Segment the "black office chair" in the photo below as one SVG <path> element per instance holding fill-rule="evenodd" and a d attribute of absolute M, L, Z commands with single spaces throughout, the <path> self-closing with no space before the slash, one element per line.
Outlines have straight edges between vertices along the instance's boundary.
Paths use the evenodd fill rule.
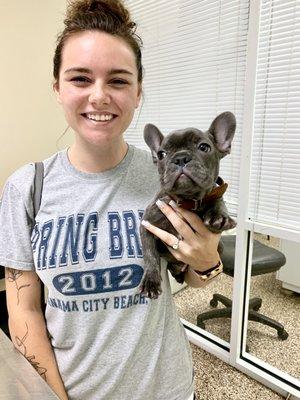
<path fill-rule="evenodd" d="M 269 273 L 279 270 L 286 262 L 285 256 L 279 251 L 263 244 L 256 240 L 254 240 L 253 246 L 252 267 L 251 276 L 254 276 Z M 220 294 L 214 294 L 210 304 L 213 307 L 217 307 L 219 300 L 225 307 L 225 308 L 209 311 L 198 315 L 197 320 L 197 325 L 205 330 L 205 325 L 203 321 L 215 318 L 231 318 L 232 308 L 232 300 Z M 285 330 L 283 325 L 276 321 L 258 312 L 262 304 L 262 299 L 258 297 L 250 300 L 249 303 L 249 310 L 248 319 L 254 321 L 267 325 L 276 329 L 279 338 L 285 341 L 288 337 L 288 334 Z M 234 273 L 235 244 L 236 236 L 234 235 L 229 235 L 227 236 L 222 236 L 222 241 L 224 245 L 224 250 L 221 256 L 224 268 L 224 273 L 233 277 Z"/>

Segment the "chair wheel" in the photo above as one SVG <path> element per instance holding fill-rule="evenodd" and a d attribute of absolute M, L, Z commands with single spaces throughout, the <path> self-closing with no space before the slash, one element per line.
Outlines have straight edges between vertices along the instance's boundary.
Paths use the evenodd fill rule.
<path fill-rule="evenodd" d="M 210 302 L 210 305 L 215 308 L 217 307 L 218 303 L 218 301 L 214 299 L 213 298 Z"/>
<path fill-rule="evenodd" d="M 259 311 L 260 307 L 261 306 L 256 306 L 252 308 L 254 309 L 253 310 L 257 312 Z"/>
<path fill-rule="evenodd" d="M 197 321 L 197 326 L 203 329 L 205 329 L 205 325 L 203 321 Z"/>
<path fill-rule="evenodd" d="M 285 330 L 280 331 L 276 332 L 278 333 L 278 337 L 282 340 L 286 340 L 287 339 L 289 335 L 288 334 Z"/>

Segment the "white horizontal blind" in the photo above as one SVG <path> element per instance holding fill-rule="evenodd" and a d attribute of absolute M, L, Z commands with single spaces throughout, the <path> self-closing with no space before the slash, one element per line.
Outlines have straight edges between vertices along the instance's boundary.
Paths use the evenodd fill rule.
<path fill-rule="evenodd" d="M 250 215 L 255 221 L 274 224 L 283 227 L 300 230 L 300 4 L 299 0 L 263 0 L 262 4 L 258 64 L 253 151 L 251 176 Z"/>
<path fill-rule="evenodd" d="M 237 117 L 237 131 L 231 154 L 222 160 L 220 174 L 230 185 L 225 197 L 230 212 L 236 215 L 238 192 L 241 138 L 243 115 L 243 103 L 249 4 L 249 0 L 147 0 L 127 0 L 126 4 L 131 11 L 133 19 L 138 25 L 137 32 L 144 42 L 143 63 L 145 70 L 144 89 L 145 99 L 126 135 L 126 140 L 140 147 L 146 148 L 143 138 L 143 131 L 145 124 L 150 122 L 158 126 L 163 133 L 167 134 L 172 130 L 189 127 L 194 127 L 206 131 L 215 117 L 223 111 L 232 111 Z"/>

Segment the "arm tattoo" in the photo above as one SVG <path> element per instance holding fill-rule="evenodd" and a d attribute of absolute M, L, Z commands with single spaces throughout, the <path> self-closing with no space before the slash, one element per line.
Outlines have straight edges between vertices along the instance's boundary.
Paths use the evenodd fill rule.
<path fill-rule="evenodd" d="M 31 284 L 21 285 L 23 286 L 18 286 L 18 282 L 17 281 L 23 274 L 23 272 L 19 270 L 11 269 L 13 268 L 8 268 L 8 275 L 7 280 L 10 282 L 15 282 L 15 284 L 17 291 L 17 303 L 19 306 L 19 291 L 23 288 L 31 286 L 29 285 Z"/>
<path fill-rule="evenodd" d="M 25 321 L 27 331 L 26 331 L 25 335 L 21 338 L 17 336 L 15 336 L 15 340 L 18 347 L 19 347 L 18 351 L 19 350 L 39 374 L 47 383 L 46 375 L 47 369 L 40 366 L 40 365 L 35 359 L 35 355 L 30 355 L 32 356 L 27 355 L 27 349 L 25 345 L 25 342 L 27 338 L 28 334 L 28 326 L 26 322 Z"/>

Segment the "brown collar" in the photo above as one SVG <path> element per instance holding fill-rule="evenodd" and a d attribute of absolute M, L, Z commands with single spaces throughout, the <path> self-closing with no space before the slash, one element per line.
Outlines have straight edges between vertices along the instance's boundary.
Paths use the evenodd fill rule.
<path fill-rule="evenodd" d="M 201 205 L 209 203 L 222 197 L 226 190 L 227 190 L 228 184 L 224 182 L 222 178 L 218 177 L 216 181 L 217 187 L 213 188 L 211 192 L 206 195 L 202 200 L 192 199 L 180 199 L 176 196 L 173 197 L 173 200 L 175 200 L 178 206 L 191 211 L 196 211 Z"/>

